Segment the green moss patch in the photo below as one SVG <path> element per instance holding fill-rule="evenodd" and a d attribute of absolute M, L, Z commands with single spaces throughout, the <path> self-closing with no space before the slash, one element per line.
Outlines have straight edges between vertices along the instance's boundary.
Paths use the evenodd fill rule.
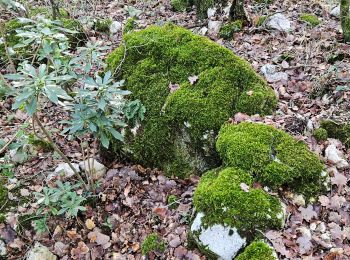
<path fill-rule="evenodd" d="M 307 23 L 313 27 L 314 27 L 320 24 L 321 23 L 317 16 L 316 15 L 304 13 L 300 15 L 300 20 Z"/>
<path fill-rule="evenodd" d="M 235 258 L 235 260 L 274 260 L 278 259 L 272 247 L 267 244 L 267 243 L 261 240 L 253 241 L 250 245 L 245 248 L 244 252 Z"/>
<path fill-rule="evenodd" d="M 95 23 L 94 24 L 94 30 L 98 31 L 99 32 L 105 33 L 109 33 L 110 27 L 111 23 L 112 25 L 112 21 L 109 17 L 108 19 L 97 19 Z"/>
<path fill-rule="evenodd" d="M 326 129 L 322 128 L 319 128 L 315 130 L 313 134 L 313 135 L 318 142 L 323 141 L 324 141 L 328 138 L 328 134 Z"/>
<path fill-rule="evenodd" d="M 237 125 L 225 124 L 220 131 L 216 146 L 226 166 L 235 167 L 239 168 L 249 173 L 259 182 L 270 187 L 275 191 L 286 185 L 293 190 L 309 197 L 317 194 L 321 192 L 323 179 L 321 176 L 324 167 L 317 155 L 309 151 L 305 143 L 296 140 L 288 134 L 271 126 L 255 123 L 242 123 Z"/>
<path fill-rule="evenodd" d="M 238 32 L 242 30 L 243 24 L 241 20 L 236 20 L 238 21 L 230 22 L 226 24 L 221 27 L 219 32 L 219 36 L 224 39 L 232 39 L 234 33 Z"/>
<path fill-rule="evenodd" d="M 165 243 L 156 233 L 152 233 L 146 237 L 142 243 L 141 248 L 142 255 L 147 255 L 152 252 L 157 252 L 161 253 L 165 251 Z"/>
<path fill-rule="evenodd" d="M 189 5 L 189 2 L 186 0 L 171 0 L 171 5 L 174 11 L 178 12 L 182 12 L 186 10 L 186 9 Z"/>
<path fill-rule="evenodd" d="M 253 71 L 249 64 L 235 55 L 230 51 L 204 37 L 195 35 L 188 30 L 177 26 L 169 24 L 161 27 L 152 26 L 144 30 L 126 34 L 124 38 L 126 49 L 122 46 L 115 50 L 107 59 L 108 67 L 113 71 L 118 68 L 117 77 L 126 80 L 125 88 L 133 92 L 131 98 L 140 100 L 146 108 L 145 119 L 135 133 L 126 133 L 126 144 L 123 150 L 128 152 L 133 160 L 150 167 L 158 167 L 170 175 L 187 176 L 192 173 L 199 173 L 219 163 L 214 147 L 216 135 L 222 124 L 236 112 L 240 111 L 249 114 L 271 114 L 276 105 L 276 98 L 273 91 L 260 76 Z M 189 77 L 193 77 L 197 79 L 190 82 Z"/>
<path fill-rule="evenodd" d="M 282 226 L 283 212 L 279 199 L 268 194 L 264 190 L 252 188 L 253 183 L 253 179 L 251 175 L 243 170 L 232 168 L 226 168 L 222 170 L 212 170 L 203 175 L 194 194 L 194 205 L 197 211 L 204 213 L 203 222 L 208 225 L 219 224 L 225 224 L 236 228 L 245 235 L 251 235 L 256 229 L 263 230 L 270 228 L 278 228 Z"/>
<path fill-rule="evenodd" d="M 327 135 L 328 137 L 337 139 L 341 141 L 348 147 L 350 146 L 350 124 L 337 123 L 337 122 L 330 120 L 323 120 L 320 125 L 325 131 L 326 129 Z"/>

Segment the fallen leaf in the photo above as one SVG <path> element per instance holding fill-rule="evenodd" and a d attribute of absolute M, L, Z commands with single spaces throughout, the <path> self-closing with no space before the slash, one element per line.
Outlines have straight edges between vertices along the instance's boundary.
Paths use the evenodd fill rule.
<path fill-rule="evenodd" d="M 334 175 L 335 176 L 331 178 L 331 183 L 337 185 L 339 189 L 340 188 L 346 185 L 347 183 L 347 178 L 342 174 L 335 172 Z"/>
<path fill-rule="evenodd" d="M 169 86 L 170 93 L 172 93 L 176 91 L 180 86 L 179 84 L 172 84 L 170 81 L 168 88 Z"/>
<path fill-rule="evenodd" d="M 188 77 L 188 81 L 189 80 L 191 85 L 193 85 L 197 82 L 198 78 L 199 77 L 195 75 L 193 76 Z"/>
<path fill-rule="evenodd" d="M 30 193 L 28 189 L 20 189 L 20 195 L 24 197 L 30 196 Z"/>
<path fill-rule="evenodd" d="M 95 224 L 93 220 L 91 219 L 87 219 L 85 222 L 86 227 L 90 230 L 94 229 L 96 225 Z"/>
<path fill-rule="evenodd" d="M 303 218 L 305 220 L 309 222 L 312 218 L 317 217 L 317 213 L 313 210 L 313 206 L 309 204 L 307 208 L 299 207 L 299 211 L 300 211 Z"/>
<path fill-rule="evenodd" d="M 162 219 L 164 219 L 166 217 L 167 213 L 167 208 L 163 207 L 157 207 L 153 209 L 153 212 L 157 215 Z"/>
<path fill-rule="evenodd" d="M 243 183 L 241 183 L 240 186 L 243 191 L 248 192 L 249 192 L 249 186 L 247 184 Z"/>

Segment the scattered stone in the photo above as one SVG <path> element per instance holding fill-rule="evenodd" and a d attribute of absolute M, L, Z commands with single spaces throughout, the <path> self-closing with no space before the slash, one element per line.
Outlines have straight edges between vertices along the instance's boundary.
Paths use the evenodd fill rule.
<path fill-rule="evenodd" d="M 169 246 L 175 248 L 179 246 L 180 246 L 181 242 L 181 240 L 179 236 L 178 235 L 174 235 L 172 234 L 170 235 L 169 236 Z"/>
<path fill-rule="evenodd" d="M 243 248 L 246 244 L 246 238 L 240 236 L 236 228 L 232 228 L 222 225 L 216 224 L 207 228 L 203 227 L 202 223 L 203 213 L 198 213 L 191 226 L 191 230 L 197 243 L 204 247 L 223 260 L 230 260 L 234 258 L 237 254 L 239 250 Z"/>
<path fill-rule="evenodd" d="M 286 32 L 291 30 L 291 23 L 287 17 L 280 13 L 277 13 L 277 14 L 270 16 L 266 24 L 268 28 L 275 29 L 277 30 Z"/>
<path fill-rule="evenodd" d="M 79 165 L 82 170 L 86 170 L 89 174 L 93 176 L 93 178 L 97 180 L 98 179 L 102 178 L 106 173 L 107 169 L 104 165 L 100 163 L 96 160 L 91 158 L 79 163 Z M 91 167 L 93 169 L 88 169 Z"/>
<path fill-rule="evenodd" d="M 210 8 L 207 10 L 207 14 L 208 18 L 210 18 L 214 16 L 216 12 L 216 8 Z"/>
<path fill-rule="evenodd" d="M 28 252 L 26 260 L 55 260 L 58 258 L 45 246 L 44 246 L 38 242 L 36 242 L 33 248 Z"/>
<path fill-rule="evenodd" d="M 336 17 L 340 17 L 340 5 L 339 5 L 335 7 L 331 10 L 330 15 Z"/>
<path fill-rule="evenodd" d="M 287 81 L 288 79 L 288 74 L 283 72 L 276 72 L 276 67 L 278 66 L 271 64 L 267 64 L 263 66 L 262 66 L 260 71 L 265 77 L 268 82 L 277 82 L 283 80 Z"/>
<path fill-rule="evenodd" d="M 335 165 L 339 168 L 344 168 L 348 166 L 349 165 L 347 161 L 344 158 L 344 157 L 343 153 L 339 150 L 337 148 L 335 144 L 331 144 L 326 148 L 325 153 L 325 155 L 326 159 Z"/>
<path fill-rule="evenodd" d="M 74 172 L 71 168 L 68 163 L 60 163 L 56 168 L 54 172 L 54 173 L 56 176 L 60 176 L 65 178 L 69 178 L 73 176 L 74 176 Z M 80 169 L 78 164 L 76 163 L 72 163 L 73 166 L 77 172 L 80 172 Z"/>
<path fill-rule="evenodd" d="M 215 34 L 219 33 L 222 23 L 221 21 L 211 21 L 211 19 L 208 23 L 208 28 L 210 32 Z"/>
<path fill-rule="evenodd" d="M 122 23 L 121 23 L 118 21 L 113 21 L 110 26 L 109 31 L 110 29 L 110 33 L 115 34 L 119 32 L 122 28 Z"/>
<path fill-rule="evenodd" d="M 299 194 L 295 194 L 293 197 L 293 201 L 292 202 L 298 206 L 305 206 L 305 200 L 303 195 Z"/>
<path fill-rule="evenodd" d="M 5 243 L 1 240 L 0 241 L 0 256 L 5 256 L 7 253 L 7 251 Z"/>

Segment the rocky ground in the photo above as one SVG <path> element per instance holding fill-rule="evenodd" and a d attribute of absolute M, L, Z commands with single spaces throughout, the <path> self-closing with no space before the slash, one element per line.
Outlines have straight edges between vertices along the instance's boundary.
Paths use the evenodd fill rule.
<path fill-rule="evenodd" d="M 283 193 L 284 202 L 287 206 L 288 217 L 283 229 L 268 231 L 264 235 L 272 244 L 281 259 L 350 259 L 350 204 L 348 158 L 350 153 L 341 142 L 331 139 L 318 143 L 312 136 L 312 131 L 318 127 L 321 118 L 335 118 L 340 121 L 348 121 L 350 74 L 350 45 L 342 43 L 339 20 L 330 1 L 300 1 L 284 0 L 267 6 L 254 4 L 248 0 L 247 11 L 252 22 L 230 40 L 220 39 L 217 34 L 220 24 L 226 21 L 225 15 L 216 13 L 207 20 L 197 20 L 195 12 L 174 13 L 168 1 L 124 2 L 102 1 L 96 7 L 95 17 L 109 17 L 114 21 L 114 34 L 108 35 L 91 30 L 86 31 L 92 39 L 104 41 L 112 49 L 121 42 L 121 26 L 132 12 L 138 12 L 137 21 L 139 29 L 155 23 L 173 22 L 208 36 L 250 62 L 255 70 L 263 75 L 275 90 L 279 97 L 278 111 L 274 115 L 263 118 L 256 116 L 249 117 L 242 114 L 233 115 L 232 121 L 262 121 L 287 131 L 297 138 L 306 142 L 312 151 L 320 155 L 326 165 L 330 178 L 331 188 L 329 192 L 315 199 L 314 204 L 306 204 L 304 198 L 290 193 Z M 151 259 L 206 259 L 197 249 L 188 246 L 187 235 L 192 214 L 192 195 L 199 177 L 194 177 L 187 180 L 170 179 L 160 172 L 137 165 L 124 165 L 119 162 L 104 163 L 108 169 L 94 202 L 96 206 L 87 210 L 86 214 L 75 219 L 55 218 L 49 224 L 51 233 L 36 235 L 31 225 L 31 216 L 38 209 L 31 193 L 42 191 L 49 172 L 53 172 L 61 161 L 54 153 L 38 150 L 25 162 L 16 167 L 7 187 L 10 191 L 9 199 L 5 204 L 16 204 L 4 223 L 0 223 L 0 235 L 5 243 L 0 243 L 0 253 L 7 250 L 7 259 L 18 259 L 24 256 L 38 241 L 63 259 L 141 259 L 140 246 L 146 235 L 156 231 L 167 243 L 165 254 L 151 255 Z M 24 113 L 10 111 L 12 100 L 0 101 L 0 139 L 10 139 L 27 118 Z M 71 159 L 79 164 L 83 159 L 78 143 L 72 142 L 68 148 L 58 130 L 55 139 Z M 58 122 L 65 116 L 64 112 L 48 106 L 44 123 L 59 128 Z M 321 22 L 316 28 L 300 20 L 301 13 L 314 13 Z M 86 18 L 86 12 L 79 6 L 80 11 L 71 7 L 75 16 Z M 260 15 L 269 15 L 268 20 L 260 26 L 256 25 Z M 269 22 L 277 14 L 283 21 L 275 26 Z M 170 206 L 167 200 L 169 195 L 176 195 L 178 200 Z"/>

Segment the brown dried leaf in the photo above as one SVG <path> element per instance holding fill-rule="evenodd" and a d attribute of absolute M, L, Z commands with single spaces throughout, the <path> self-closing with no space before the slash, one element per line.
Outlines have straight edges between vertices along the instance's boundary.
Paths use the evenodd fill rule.
<path fill-rule="evenodd" d="M 317 213 L 313 210 L 313 206 L 309 204 L 307 208 L 299 207 L 299 211 L 300 211 L 303 218 L 305 220 L 309 222 L 312 218 L 317 217 Z"/>
<path fill-rule="evenodd" d="M 91 219 L 87 219 L 85 222 L 86 227 L 90 230 L 94 229 L 96 225 L 95 224 L 93 220 Z"/>

